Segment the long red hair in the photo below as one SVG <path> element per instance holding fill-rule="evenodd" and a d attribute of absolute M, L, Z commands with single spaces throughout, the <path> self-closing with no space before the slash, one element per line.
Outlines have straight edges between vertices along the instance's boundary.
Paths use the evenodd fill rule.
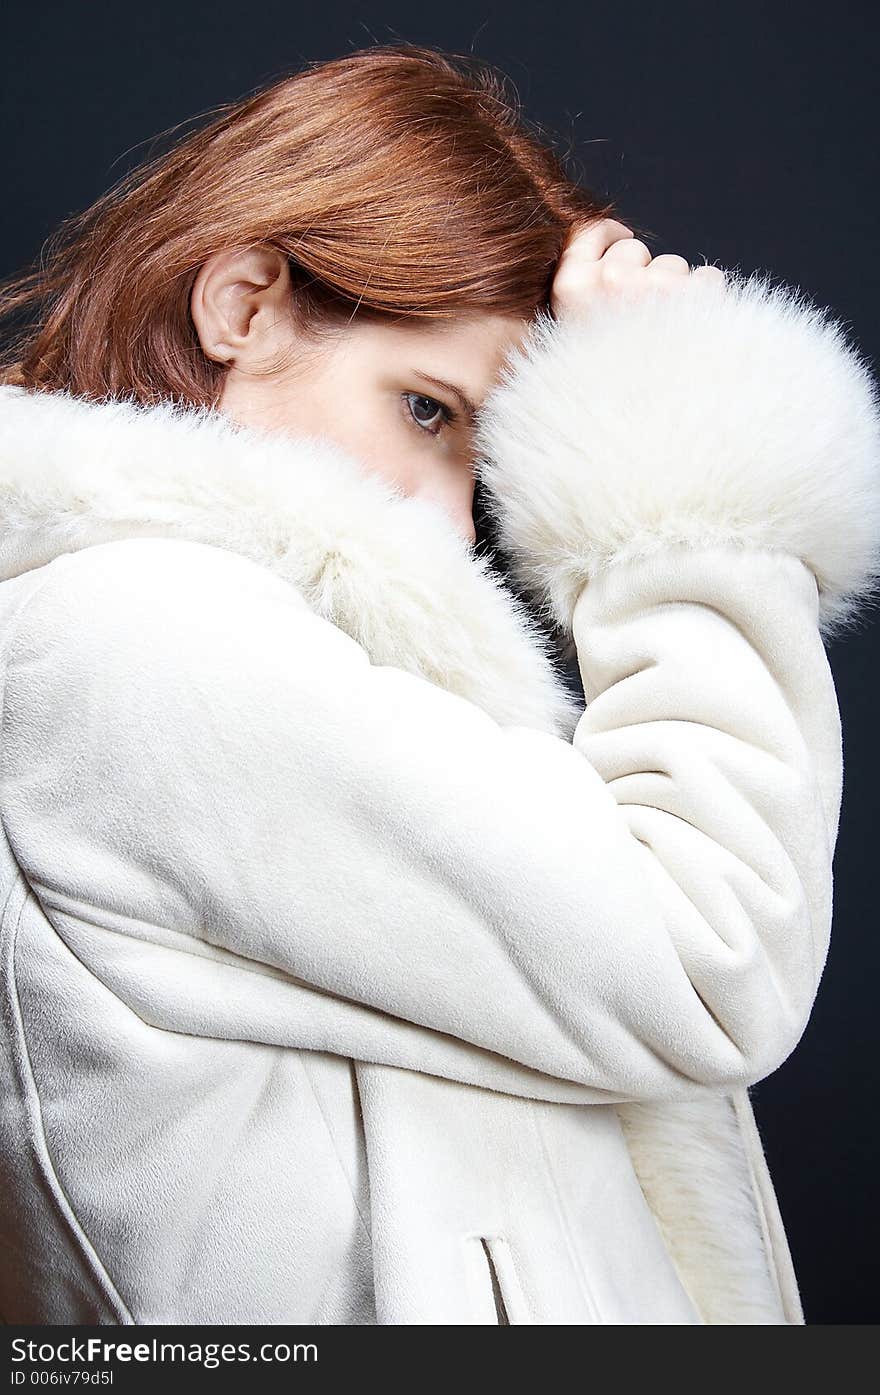
<path fill-rule="evenodd" d="M 31 268 L 0 283 L 0 318 L 29 317 L 27 327 L 8 332 L 0 349 L 0 382 L 98 399 L 125 396 L 146 404 L 169 398 L 196 405 L 216 404 L 226 369 L 202 353 L 189 310 L 193 280 L 207 258 L 220 250 L 268 243 L 289 257 L 297 320 L 307 334 L 352 316 L 438 318 L 481 310 L 529 316 L 548 302 L 554 270 L 571 229 L 616 212 L 566 172 L 564 159 L 534 123 L 527 122 L 506 78 L 484 61 L 401 42 L 370 47 L 330 61 L 314 62 L 236 102 L 211 110 L 209 123 L 128 174 L 90 207 L 62 222 Z"/>

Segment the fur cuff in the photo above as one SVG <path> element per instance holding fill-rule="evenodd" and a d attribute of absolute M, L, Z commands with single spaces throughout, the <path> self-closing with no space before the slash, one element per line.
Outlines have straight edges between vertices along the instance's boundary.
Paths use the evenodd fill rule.
<path fill-rule="evenodd" d="M 517 580 L 567 632 L 580 590 L 600 569 L 677 544 L 695 547 L 728 543 L 790 551 L 806 562 L 818 581 L 820 630 L 826 639 L 846 627 L 880 590 L 880 393 L 866 361 L 847 338 L 844 326 L 789 285 L 771 287 L 769 273 L 726 273 L 725 283 L 691 280 L 671 289 L 597 300 L 587 311 L 558 321 L 539 313 L 523 348 L 512 351 L 478 418 L 476 471 L 488 490 L 487 509 Z"/>

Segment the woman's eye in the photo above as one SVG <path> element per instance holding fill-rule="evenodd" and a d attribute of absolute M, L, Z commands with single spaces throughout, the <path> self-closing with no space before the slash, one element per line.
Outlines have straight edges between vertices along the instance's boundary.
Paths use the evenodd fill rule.
<path fill-rule="evenodd" d="M 431 435 L 439 435 L 445 425 L 451 424 L 455 419 L 457 414 L 445 404 L 425 395 L 407 391 L 403 396 L 407 403 L 408 410 L 412 419 L 420 430 Z"/>

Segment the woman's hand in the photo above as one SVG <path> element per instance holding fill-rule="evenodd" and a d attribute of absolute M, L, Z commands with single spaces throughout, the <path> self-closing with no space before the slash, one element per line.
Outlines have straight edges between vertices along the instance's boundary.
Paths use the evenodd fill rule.
<path fill-rule="evenodd" d="M 565 247 L 554 278 L 551 294 L 551 310 L 557 318 L 587 308 L 592 298 L 601 293 L 636 295 L 643 288 L 656 287 L 673 288 L 686 280 L 700 279 L 707 282 L 724 282 L 724 270 L 708 264 L 692 269 L 685 258 L 674 254 L 664 254 L 653 258 L 646 244 L 635 237 L 633 231 L 617 220 L 603 219 L 587 227 L 576 230 Z"/>

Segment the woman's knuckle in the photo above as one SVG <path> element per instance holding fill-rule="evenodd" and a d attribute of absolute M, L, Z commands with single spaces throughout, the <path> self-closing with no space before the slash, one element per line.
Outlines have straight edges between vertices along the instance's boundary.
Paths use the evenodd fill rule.
<path fill-rule="evenodd" d="M 642 240 L 634 238 L 632 239 L 623 239 L 613 244 L 605 253 L 605 258 L 614 263 L 621 262 L 637 262 L 644 265 L 651 260 L 651 251 Z"/>
<path fill-rule="evenodd" d="M 690 265 L 686 258 L 678 254 L 667 254 L 659 255 L 653 259 L 652 268 L 661 271 L 667 271 L 675 273 L 690 273 Z"/>

